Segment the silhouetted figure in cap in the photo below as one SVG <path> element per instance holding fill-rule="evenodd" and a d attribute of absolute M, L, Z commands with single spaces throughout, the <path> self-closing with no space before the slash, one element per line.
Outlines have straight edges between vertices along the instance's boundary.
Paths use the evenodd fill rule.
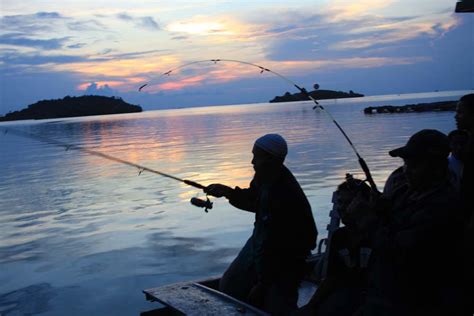
<path fill-rule="evenodd" d="M 389 198 L 388 209 L 379 210 L 379 221 L 370 233 L 373 249 L 372 261 L 369 266 L 369 282 L 367 302 L 363 309 L 363 315 L 459 315 L 462 311 L 462 296 L 460 277 L 461 261 L 459 248 L 462 238 L 462 214 L 457 193 L 449 182 L 447 158 L 450 150 L 447 136 L 437 130 L 423 130 L 411 136 L 405 146 L 391 151 L 390 156 L 401 157 L 404 162 L 404 173 L 407 185 L 399 187 Z"/>
<path fill-rule="evenodd" d="M 469 315 L 474 314 L 474 300 L 471 298 L 474 297 L 474 94 L 469 94 L 460 98 L 457 106 L 455 118 L 458 129 L 467 132 L 469 139 L 466 146 L 463 151 L 463 155 L 461 158 L 463 165 L 462 175 L 460 181 L 460 192 L 464 216 L 464 232 L 465 276 L 466 295 L 469 308 Z"/>
<path fill-rule="evenodd" d="M 253 157 L 252 162 L 255 172 L 249 188 L 243 189 L 238 187 L 233 188 L 220 184 L 209 185 L 206 190 L 208 194 L 218 197 L 226 197 L 233 206 L 243 210 L 255 213 L 255 220 L 253 233 L 237 257 L 224 274 L 220 282 L 220 290 L 236 298 L 247 301 L 264 309 L 274 315 L 286 315 L 296 308 L 298 293 L 298 288 L 305 271 L 305 260 L 316 245 L 317 232 L 309 203 L 296 179 L 283 163 L 287 153 L 287 143 L 279 134 L 268 134 L 256 140 L 253 150 Z"/>

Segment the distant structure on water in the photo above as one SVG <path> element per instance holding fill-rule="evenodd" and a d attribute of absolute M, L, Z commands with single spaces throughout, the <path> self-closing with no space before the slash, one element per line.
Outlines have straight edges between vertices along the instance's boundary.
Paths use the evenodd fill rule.
<path fill-rule="evenodd" d="M 364 109 L 364 114 L 391 113 L 414 113 L 423 112 L 446 111 L 456 111 L 457 101 L 445 101 L 443 102 L 424 103 L 414 104 L 410 104 L 402 106 L 396 106 L 388 105 L 373 107 L 368 107 Z"/>

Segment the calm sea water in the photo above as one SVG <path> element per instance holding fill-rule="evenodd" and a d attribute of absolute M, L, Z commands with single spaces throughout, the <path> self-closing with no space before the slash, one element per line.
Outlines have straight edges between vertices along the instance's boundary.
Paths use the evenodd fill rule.
<path fill-rule="evenodd" d="M 222 199 L 215 199 L 214 208 L 208 213 L 189 204 L 190 198 L 204 195 L 197 190 L 170 179 L 147 173 L 138 174 L 136 169 L 104 159 L 7 134 L 0 137 L 0 315 L 42 314 L 48 315 L 135 315 L 158 306 L 147 302 L 140 290 L 182 280 L 203 278 L 222 273 L 251 233 L 253 218 L 252 214 L 235 209 Z M 362 177 L 355 154 L 323 111 L 312 111 L 312 103 L 302 102 L 287 104 L 262 104 L 154 111 L 134 114 L 55 120 L 3 123 L 0 127 L 11 127 L 92 149 L 184 178 L 207 184 L 218 182 L 234 186 L 246 186 L 252 178 L 251 151 L 254 140 L 265 133 L 278 132 L 289 141 L 289 153 L 286 163 L 296 176 L 310 200 L 321 237 L 325 235 L 332 192 L 348 171 Z M 454 127 L 453 112 L 366 116 L 362 112 L 363 107 L 386 104 L 402 104 L 438 100 L 455 100 L 464 93 L 440 94 L 429 94 L 371 97 L 322 102 L 343 127 L 369 165 L 380 189 L 389 173 L 401 164 L 401 160 L 388 157 L 388 150 L 404 144 L 410 135 L 423 128 L 435 128 L 447 133 Z"/>

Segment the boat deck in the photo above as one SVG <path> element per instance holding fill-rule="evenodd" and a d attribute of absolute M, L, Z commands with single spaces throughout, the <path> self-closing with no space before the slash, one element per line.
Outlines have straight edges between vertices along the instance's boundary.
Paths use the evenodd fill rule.
<path fill-rule="evenodd" d="M 147 300 L 156 301 L 164 305 L 168 315 L 264 315 L 268 314 L 252 306 L 216 290 L 219 278 L 214 278 L 200 282 L 183 282 L 145 290 L 144 291 Z M 300 287 L 299 292 L 298 307 L 307 303 L 316 290 L 316 286 L 313 282 L 303 281 Z"/>

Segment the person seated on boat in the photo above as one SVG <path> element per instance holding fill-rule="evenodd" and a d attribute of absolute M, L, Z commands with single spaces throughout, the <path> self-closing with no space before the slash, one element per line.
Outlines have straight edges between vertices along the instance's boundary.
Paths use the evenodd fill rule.
<path fill-rule="evenodd" d="M 465 217 L 467 220 L 472 218 L 474 210 L 474 131 L 474 94 L 468 94 L 460 98 L 457 106 L 455 118 L 457 129 L 466 131 L 468 133 L 469 139 L 464 149 L 464 153 L 462 159 L 464 165 L 461 180 L 461 198 L 465 212 L 466 212 Z"/>
<path fill-rule="evenodd" d="M 406 190 L 398 190 L 391 198 L 391 203 L 379 222 L 370 231 L 370 239 L 373 250 L 368 269 L 368 283 L 367 300 L 362 309 L 364 315 L 459 315 L 462 304 L 462 292 L 460 288 L 460 273 L 461 258 L 459 245 L 462 239 L 462 215 L 458 195 L 449 182 L 447 158 L 450 150 L 447 136 L 436 130 L 423 130 L 414 134 L 403 147 L 390 151 L 391 157 L 401 157 L 404 161 L 404 172 L 408 186 Z"/>
<path fill-rule="evenodd" d="M 383 197 L 387 199 L 394 195 L 401 187 L 406 187 L 407 183 L 406 178 L 404 172 L 404 167 L 400 166 L 391 173 L 385 182 L 384 188 L 383 191 Z"/>
<path fill-rule="evenodd" d="M 297 307 L 298 288 L 305 271 L 305 260 L 316 246 L 317 231 L 310 205 L 303 191 L 294 176 L 283 164 L 288 151 L 286 142 L 283 137 L 277 134 L 267 134 L 257 139 L 252 150 L 253 156 L 252 163 L 255 173 L 249 187 L 244 189 L 237 187 L 233 188 L 220 184 L 211 184 L 204 190 L 207 194 L 219 197 L 226 197 L 233 206 L 243 210 L 255 213 L 255 219 L 253 232 L 243 248 L 222 277 L 219 286 L 221 291 L 239 299 L 247 301 L 275 315 L 284 315 L 288 314 Z"/>
<path fill-rule="evenodd" d="M 463 171 L 464 165 L 463 161 L 465 160 L 464 156 L 469 138 L 469 134 L 464 130 L 452 130 L 448 135 L 451 151 L 450 155 L 448 157 L 448 165 L 450 172 L 451 182 L 458 192 L 460 191 L 461 182 Z"/>
<path fill-rule="evenodd" d="M 462 96 L 457 105 L 455 120 L 458 129 L 468 132 L 469 139 L 465 147 L 462 159 L 463 165 L 463 170 L 460 183 L 460 192 L 464 216 L 465 230 L 464 242 L 465 264 L 465 273 L 466 287 L 468 302 L 470 309 L 469 313 L 474 315 L 474 303 L 472 299 L 474 295 L 474 94 L 470 94 Z"/>
<path fill-rule="evenodd" d="M 363 180 L 351 178 L 339 185 L 336 193 L 338 206 L 337 210 L 344 226 L 334 232 L 329 243 L 327 270 L 326 278 L 320 283 L 316 292 L 311 299 L 309 303 L 299 310 L 297 315 L 308 315 L 340 316 L 351 315 L 358 310 L 364 301 L 364 295 L 367 285 L 367 267 L 372 249 L 368 242 L 367 233 L 364 226 L 365 218 L 368 214 L 365 206 L 370 203 L 371 189 Z"/>

